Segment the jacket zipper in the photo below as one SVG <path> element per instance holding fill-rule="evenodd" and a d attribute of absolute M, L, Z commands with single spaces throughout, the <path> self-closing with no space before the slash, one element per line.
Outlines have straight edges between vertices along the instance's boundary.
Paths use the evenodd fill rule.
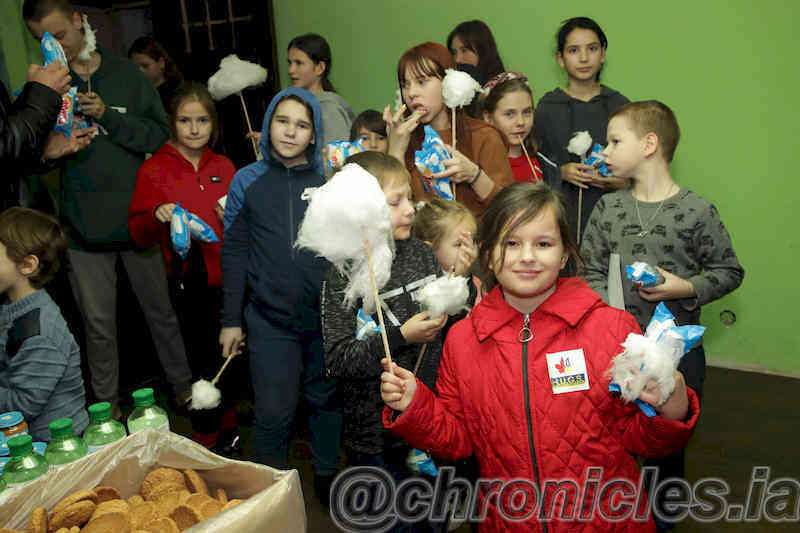
<path fill-rule="evenodd" d="M 529 446 L 534 472 L 534 482 L 539 490 L 540 494 L 539 498 L 540 505 L 544 505 L 544 496 L 539 478 L 539 474 L 534 444 L 532 419 L 530 405 L 530 395 L 528 375 L 528 343 L 533 337 L 533 333 L 530 327 L 530 314 L 524 314 L 524 324 L 518 335 L 518 339 L 522 344 L 522 359 L 525 411 L 528 435 Z M 544 533 L 548 532 L 547 522 L 540 522 Z"/>

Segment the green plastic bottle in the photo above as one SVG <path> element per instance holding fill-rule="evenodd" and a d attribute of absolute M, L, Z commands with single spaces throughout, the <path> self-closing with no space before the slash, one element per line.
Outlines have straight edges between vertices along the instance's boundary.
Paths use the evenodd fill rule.
<path fill-rule="evenodd" d="M 90 405 L 88 409 L 90 419 L 90 423 L 84 432 L 83 439 L 87 446 L 90 454 L 103 448 L 108 445 L 126 437 L 127 433 L 124 425 L 111 417 L 111 406 L 109 402 L 101 402 Z"/>
<path fill-rule="evenodd" d="M 81 439 L 73 435 L 73 426 L 71 418 L 60 418 L 53 421 L 49 424 L 51 439 L 45 450 L 45 457 L 50 465 L 59 466 L 67 464 L 83 457 L 87 454 L 87 444 Z"/>
<path fill-rule="evenodd" d="M 153 428 L 166 431 L 170 431 L 169 420 L 166 411 L 155 404 L 154 396 L 154 392 L 152 388 L 143 388 L 135 391 L 132 395 L 134 400 L 135 408 L 128 418 L 128 430 L 131 435 L 146 428 Z"/>
<path fill-rule="evenodd" d="M 49 464 L 45 457 L 33 453 L 32 440 L 30 435 L 24 434 L 13 438 L 8 441 L 10 453 L 12 458 L 5 466 L 3 470 L 3 478 L 9 486 L 22 484 L 35 479 L 47 473 L 49 469 Z"/>

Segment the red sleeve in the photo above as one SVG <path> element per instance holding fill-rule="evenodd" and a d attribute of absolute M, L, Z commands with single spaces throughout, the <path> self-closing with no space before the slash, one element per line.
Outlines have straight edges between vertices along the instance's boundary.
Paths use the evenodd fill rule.
<path fill-rule="evenodd" d="M 165 192 L 158 184 L 159 166 L 152 157 L 142 165 L 139 170 L 129 210 L 128 221 L 129 231 L 133 240 L 142 248 L 150 248 L 154 246 L 167 236 L 167 225 L 160 222 L 155 218 L 155 210 L 160 204 L 169 202 Z"/>
<path fill-rule="evenodd" d="M 454 361 L 449 348 L 457 344 L 446 341 L 441 360 L 436 386 L 439 393 L 439 398 L 421 382 L 417 379 L 417 389 L 411 404 L 396 420 L 392 421 L 394 413 L 389 407 L 385 407 L 383 415 L 384 426 L 413 446 L 448 460 L 455 460 L 467 457 L 472 454 L 471 440 L 465 423 L 461 395 L 465 393 L 460 387 L 456 378 L 457 374 L 453 366 Z M 453 339 L 452 333 L 447 340 Z"/>
<path fill-rule="evenodd" d="M 689 406 L 686 419 L 682 421 L 667 418 L 657 415 L 648 418 L 634 402 L 624 402 L 620 397 L 612 396 L 610 416 L 617 422 L 617 428 L 621 435 L 623 446 L 634 454 L 644 457 L 662 457 L 683 449 L 692 435 L 699 418 L 700 407 L 698 397 L 692 389 L 687 387 Z M 629 333 L 641 333 L 640 329 L 634 318 L 628 313 L 620 313 L 622 319 L 618 321 L 616 336 L 619 343 L 623 342 Z M 610 378 L 603 383 L 607 390 Z M 617 348 L 617 353 L 623 348 Z"/>

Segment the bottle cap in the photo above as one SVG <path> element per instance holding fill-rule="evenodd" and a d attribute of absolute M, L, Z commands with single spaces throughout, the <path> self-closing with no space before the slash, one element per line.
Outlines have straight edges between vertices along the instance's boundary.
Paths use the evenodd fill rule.
<path fill-rule="evenodd" d="M 89 417 L 92 422 L 102 422 L 111 418 L 110 409 L 111 411 L 111 406 L 109 402 L 99 402 L 91 405 L 88 409 Z"/>
<path fill-rule="evenodd" d="M 32 451 L 32 437 L 26 433 L 13 438 L 8 441 L 9 450 L 12 457 L 17 457 L 30 454 Z"/>
<path fill-rule="evenodd" d="M 154 398 L 154 392 L 152 388 L 142 388 L 134 391 L 132 395 L 134 400 L 135 407 L 144 407 L 152 405 L 155 403 Z"/>
<path fill-rule="evenodd" d="M 60 418 L 52 421 L 49 425 L 51 435 L 51 439 L 66 438 L 73 436 L 73 426 L 71 418 Z"/>
<path fill-rule="evenodd" d="M 0 414 L 0 429 L 12 427 L 24 421 L 24 418 L 21 412 L 17 411 L 13 411 Z"/>

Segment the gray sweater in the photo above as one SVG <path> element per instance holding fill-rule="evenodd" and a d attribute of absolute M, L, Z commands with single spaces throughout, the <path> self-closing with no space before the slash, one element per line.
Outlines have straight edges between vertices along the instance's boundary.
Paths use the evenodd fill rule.
<path fill-rule="evenodd" d="M 352 123 L 356 116 L 353 110 L 339 94 L 329 91 L 325 91 L 316 95 L 322 110 L 323 136 L 323 144 L 339 140 L 348 140 L 350 136 L 350 131 Z"/>
<path fill-rule="evenodd" d="M 44 290 L 39 290 L 15 302 L 0 306 L 0 412 L 21 411 L 29 427 L 29 431 L 34 441 L 50 441 L 49 423 L 57 418 L 67 417 L 72 419 L 74 435 L 81 435 L 89 422 L 85 405 L 85 391 L 81 372 L 79 348 L 56 304 Z"/>
<path fill-rule="evenodd" d="M 659 211 L 659 202 L 639 202 L 639 215 L 630 189 L 607 194 L 600 198 L 592 213 L 581 244 L 581 253 L 586 263 L 586 281 L 607 302 L 607 280 L 610 253 L 617 253 L 621 255 L 622 283 L 626 310 L 634 316 L 643 330 L 649 322 L 657 303 L 646 302 L 638 294 L 637 289 L 624 274 L 624 267 L 636 261 L 642 261 L 662 268 L 692 283 L 696 293 L 696 298 L 668 301 L 664 302 L 676 318 L 678 325 L 699 324 L 701 306 L 730 293 L 741 284 L 745 272 L 738 260 L 729 235 L 715 207 L 698 195 L 682 187 L 677 194 L 666 200 Z M 644 229 L 650 231 L 643 238 L 637 235 Z"/>

